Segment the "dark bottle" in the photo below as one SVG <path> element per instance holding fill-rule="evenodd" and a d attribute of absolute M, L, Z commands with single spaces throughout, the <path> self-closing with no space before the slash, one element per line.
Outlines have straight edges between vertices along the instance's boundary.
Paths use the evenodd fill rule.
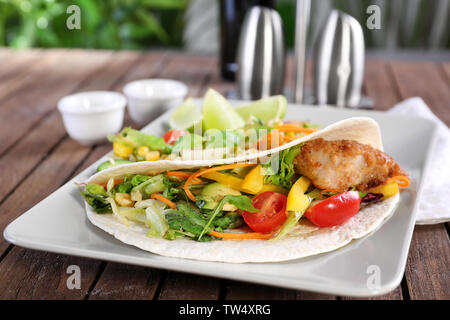
<path fill-rule="evenodd" d="M 257 5 L 274 8 L 275 4 L 275 0 L 220 0 L 220 13 L 221 35 L 220 60 L 222 78 L 229 80 L 234 80 L 237 69 L 236 57 L 238 41 L 243 20 L 248 9 Z"/>

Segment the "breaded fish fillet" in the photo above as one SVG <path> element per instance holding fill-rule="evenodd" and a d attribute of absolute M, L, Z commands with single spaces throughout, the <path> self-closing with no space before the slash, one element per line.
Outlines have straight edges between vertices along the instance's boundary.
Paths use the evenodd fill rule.
<path fill-rule="evenodd" d="M 367 190 L 382 184 L 389 178 L 400 175 L 407 175 L 392 158 L 383 152 L 364 144 L 349 140 L 327 141 L 321 138 L 313 140 L 309 141 L 302 147 L 301 151 L 294 160 L 294 164 L 296 172 L 309 178 L 315 186 L 321 189 L 331 189 L 346 190 L 355 186 L 358 190 Z"/>

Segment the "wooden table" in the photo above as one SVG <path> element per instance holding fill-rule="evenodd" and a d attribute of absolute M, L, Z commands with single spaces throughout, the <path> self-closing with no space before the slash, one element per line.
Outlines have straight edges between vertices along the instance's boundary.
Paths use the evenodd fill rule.
<path fill-rule="evenodd" d="M 0 231 L 22 213 L 43 199 L 110 149 L 110 145 L 101 145 L 93 148 L 81 146 L 67 136 L 55 104 L 58 99 L 72 92 L 90 90 L 121 90 L 125 83 L 136 79 L 154 77 L 177 79 L 186 83 L 192 96 L 201 96 L 209 86 L 226 93 L 235 85 L 222 80 L 218 72 L 217 57 L 209 55 L 194 55 L 176 52 L 157 51 L 153 52 L 66 50 L 42 50 L 14 51 L 0 48 Z M 155 269 L 29 250 L 9 244 L 2 236 L 0 240 L 0 299 L 344 299 L 348 298 L 271 287 Z M 421 61 L 390 61 L 369 59 L 366 65 L 364 92 L 374 99 L 377 109 L 386 110 L 399 101 L 412 96 L 421 96 L 437 115 L 450 125 L 450 62 L 441 63 Z M 450 248 L 448 223 L 426 226 L 416 226 L 413 237 L 404 278 L 400 286 L 380 299 L 450 299 Z M 81 290 L 69 290 L 66 286 L 68 265 L 79 265 L 82 271 Z M 287 78 L 292 80 L 292 61 L 289 61 Z M 311 85 L 310 67 L 309 63 L 307 84 Z M 137 126 L 127 119 L 127 124 Z"/>

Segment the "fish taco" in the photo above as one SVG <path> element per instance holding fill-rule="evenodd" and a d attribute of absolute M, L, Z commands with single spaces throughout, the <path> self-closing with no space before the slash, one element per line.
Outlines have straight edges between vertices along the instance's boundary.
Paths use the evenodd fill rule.
<path fill-rule="evenodd" d="M 408 174 L 388 155 L 383 152 L 379 128 L 376 122 L 368 118 L 350 118 L 276 148 L 234 158 L 192 161 L 165 160 L 127 164 L 101 171 L 82 184 L 80 192 L 84 196 L 88 220 L 123 242 L 160 255 L 200 260 L 236 263 L 253 262 L 275 262 L 300 258 L 334 250 L 369 233 L 380 225 L 393 211 L 399 199 L 399 188 L 409 186 Z"/>

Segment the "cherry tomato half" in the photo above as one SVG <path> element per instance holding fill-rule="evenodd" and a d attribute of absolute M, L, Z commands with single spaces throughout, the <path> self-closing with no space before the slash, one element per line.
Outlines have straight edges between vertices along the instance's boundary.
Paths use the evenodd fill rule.
<path fill-rule="evenodd" d="M 259 194 L 252 199 L 252 205 L 260 211 L 258 213 L 243 211 L 242 216 L 249 227 L 256 232 L 263 233 L 267 233 L 275 230 L 275 229 L 283 224 L 287 217 L 286 210 L 287 197 L 280 193 L 276 193 L 271 191 L 267 191 Z"/>
<path fill-rule="evenodd" d="M 320 227 L 330 227 L 339 225 L 343 223 L 353 216 L 359 211 L 361 202 L 359 194 L 357 191 L 348 191 L 330 197 L 318 203 L 306 211 L 305 216 L 314 224 Z"/>
<path fill-rule="evenodd" d="M 179 130 L 169 130 L 164 134 L 163 138 L 166 143 L 170 145 L 173 145 L 178 138 L 184 135 L 188 134 L 188 132 L 187 131 Z"/>

